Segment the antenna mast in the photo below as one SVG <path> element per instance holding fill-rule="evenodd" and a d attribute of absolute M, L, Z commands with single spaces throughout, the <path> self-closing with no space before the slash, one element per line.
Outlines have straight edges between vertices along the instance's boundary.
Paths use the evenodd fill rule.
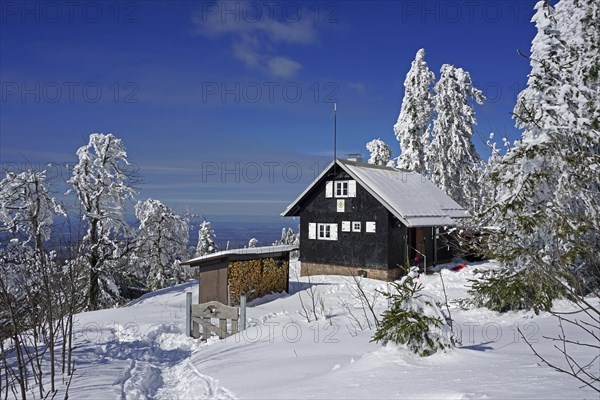
<path fill-rule="evenodd" d="M 334 165 L 337 158 L 337 153 L 336 155 L 337 149 L 337 137 L 336 128 L 337 130 L 336 115 L 337 103 L 334 103 L 334 110 L 333 114 L 334 124 L 334 153 L 333 151 L 334 158 L 333 156 Z"/>

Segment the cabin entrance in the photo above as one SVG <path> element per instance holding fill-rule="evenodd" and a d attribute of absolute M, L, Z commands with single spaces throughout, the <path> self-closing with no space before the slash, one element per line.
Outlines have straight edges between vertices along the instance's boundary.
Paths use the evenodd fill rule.
<path fill-rule="evenodd" d="M 408 228 L 407 237 L 408 253 L 407 251 L 409 264 L 412 266 L 416 257 L 419 259 L 419 264 L 422 264 L 424 260 L 422 254 L 425 254 L 425 228 L 421 227 L 416 228 Z"/>

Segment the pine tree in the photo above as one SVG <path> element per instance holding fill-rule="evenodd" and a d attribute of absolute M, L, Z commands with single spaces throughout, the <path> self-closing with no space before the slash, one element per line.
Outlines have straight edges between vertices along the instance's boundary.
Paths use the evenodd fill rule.
<path fill-rule="evenodd" d="M 382 314 L 382 319 L 372 340 L 372 341 L 391 342 L 404 346 L 409 350 L 420 356 L 428 356 L 440 351 L 454 347 L 456 341 L 447 322 L 446 318 L 431 296 L 422 293 L 422 286 L 417 280 L 419 275 L 417 267 L 411 267 L 406 275 L 398 282 L 391 283 L 396 293 L 383 293 L 390 303 L 389 309 Z"/>
<path fill-rule="evenodd" d="M 198 243 L 196 249 L 196 256 L 202 256 L 214 253 L 218 251 L 218 247 L 215 242 L 215 238 L 216 236 L 210 222 L 206 220 L 202 222 L 199 232 L 199 236 Z"/>
<path fill-rule="evenodd" d="M 532 43 L 530 59 L 531 69 L 527 87 L 519 96 L 514 112 L 518 127 L 524 129 L 522 140 L 515 145 L 494 169 L 491 176 L 498 188 L 495 204 L 480 217 L 480 225 L 493 227 L 487 231 L 485 251 L 502 262 L 504 269 L 499 275 L 515 277 L 530 291 L 536 290 L 541 292 L 528 298 L 539 299 L 552 294 L 550 299 L 541 304 L 532 301 L 520 303 L 519 308 L 548 309 L 553 299 L 565 293 L 563 282 L 555 278 L 562 277 L 572 284 L 579 283 L 590 288 L 600 286 L 600 225 L 598 216 L 600 207 L 600 155 L 599 83 L 600 57 L 598 47 L 598 3 L 593 1 L 562 0 L 555 9 L 543 1 L 536 3 L 534 21 L 538 31 Z M 499 304 L 507 301 L 494 295 L 505 293 L 493 287 L 493 283 L 505 285 L 501 280 L 488 279 L 478 292 Z"/>
<path fill-rule="evenodd" d="M 428 128 L 430 124 L 433 111 L 433 97 L 432 88 L 435 78 L 434 72 L 430 71 L 424 59 L 425 55 L 425 49 L 419 49 L 404 82 L 405 92 L 399 116 L 397 121 L 393 128 L 397 139 L 400 143 L 401 153 L 397 161 L 397 167 L 401 169 L 423 173 L 425 172 L 425 149 L 429 142 Z"/>
<path fill-rule="evenodd" d="M 446 64 L 441 67 L 441 76 L 435 87 L 435 117 L 431 133 L 432 140 L 425 154 L 426 168 L 433 182 L 441 189 L 462 206 L 471 209 L 476 206 L 479 194 L 477 173 L 481 166 L 481 160 L 472 143 L 473 127 L 476 123 L 473 101 L 482 104 L 484 97 L 481 91 L 473 86 L 469 72 L 459 68 Z"/>
<path fill-rule="evenodd" d="M 391 161 L 391 157 L 392 153 L 388 145 L 380 139 L 375 139 L 366 144 L 367 149 L 370 153 L 370 157 L 368 161 L 369 164 L 386 166 L 387 165 L 393 165 L 393 161 Z"/>

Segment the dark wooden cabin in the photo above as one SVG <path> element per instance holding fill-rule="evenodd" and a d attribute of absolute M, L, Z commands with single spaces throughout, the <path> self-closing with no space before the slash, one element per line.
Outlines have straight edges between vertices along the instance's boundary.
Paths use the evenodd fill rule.
<path fill-rule="evenodd" d="M 418 256 L 421 266 L 426 258 L 427 265 L 452 259 L 450 248 L 442 237 L 448 228 L 456 225 L 458 219 L 466 217 L 466 211 L 422 175 L 389 167 L 377 166 L 350 161 L 337 160 L 330 164 L 281 215 L 289 217 L 300 217 L 300 247 L 301 275 L 331 274 L 348 275 L 358 274 L 376 279 L 391 280 L 398 278 L 402 272 L 401 265 L 405 265 Z"/>

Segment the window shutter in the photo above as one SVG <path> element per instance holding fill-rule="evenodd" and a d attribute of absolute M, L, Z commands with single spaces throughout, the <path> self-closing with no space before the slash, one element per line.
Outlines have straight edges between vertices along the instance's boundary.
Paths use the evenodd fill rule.
<path fill-rule="evenodd" d="M 342 221 L 342 232 L 350 232 L 351 228 L 350 225 L 350 221 Z"/>
<path fill-rule="evenodd" d="M 338 240 L 338 227 L 337 223 L 335 224 L 331 224 L 331 240 Z"/>
<path fill-rule="evenodd" d="M 308 226 L 308 239 L 316 239 L 316 223 L 309 223 Z"/>
<path fill-rule="evenodd" d="M 325 192 L 326 198 L 332 198 L 333 196 L 333 181 L 327 181 L 326 184 L 326 190 Z"/>
<path fill-rule="evenodd" d="M 377 232 L 376 231 L 376 222 L 371 221 L 367 221 L 369 222 L 366 222 L 366 232 L 373 233 Z"/>
<path fill-rule="evenodd" d="M 348 181 L 348 197 L 356 197 L 356 182 L 355 180 L 352 180 Z"/>

